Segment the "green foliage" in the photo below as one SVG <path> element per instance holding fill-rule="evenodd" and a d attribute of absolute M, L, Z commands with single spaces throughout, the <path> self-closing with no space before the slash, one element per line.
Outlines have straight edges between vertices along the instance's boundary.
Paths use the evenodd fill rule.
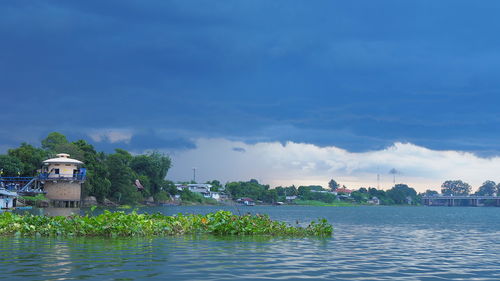
<path fill-rule="evenodd" d="M 37 148 L 25 143 L 17 148 L 9 150 L 8 155 L 0 155 L 0 169 L 4 169 L 3 176 L 18 176 L 19 173 L 25 176 L 34 176 L 42 161 L 58 153 L 68 153 L 73 158 L 83 161 L 87 172 L 87 178 L 82 187 L 83 196 L 95 196 L 98 201 L 102 203 L 105 197 L 121 204 L 135 204 L 141 202 L 144 197 L 165 198 L 165 193 L 176 194 L 175 186 L 170 182 L 165 180 L 167 172 L 171 165 L 171 161 L 169 157 L 157 152 L 141 155 L 133 156 L 124 149 L 116 149 L 114 154 L 106 154 L 102 152 L 97 152 L 92 145 L 83 140 L 78 140 L 70 143 L 65 136 L 57 132 L 53 132 L 41 141 L 42 148 Z M 139 193 L 134 185 L 135 179 L 139 179 L 146 189 Z M 160 196 L 156 195 L 163 192 Z"/>
<path fill-rule="evenodd" d="M 213 192 L 218 192 L 222 190 L 223 190 L 223 186 L 222 185 L 220 182 L 221 181 L 215 180 L 211 180 L 213 181 L 208 181 L 205 183 L 212 185 L 211 190 Z"/>
<path fill-rule="evenodd" d="M 232 182 L 226 184 L 226 191 L 234 198 L 248 197 L 256 200 L 260 200 L 267 203 L 273 203 L 277 201 L 277 194 L 275 190 L 270 190 L 268 185 L 263 185 L 259 184 L 257 180 L 253 179 L 247 182 Z"/>
<path fill-rule="evenodd" d="M 279 197 L 292 196 L 296 196 L 298 195 L 298 191 L 296 187 L 293 185 L 289 187 L 283 187 L 279 186 L 275 188 L 276 191 Z"/>
<path fill-rule="evenodd" d="M 12 177 L 19 176 L 23 170 L 24 166 L 22 162 L 17 158 L 13 156 L 7 155 L 0 155 L 0 168 L 2 176 L 8 177 Z"/>
<path fill-rule="evenodd" d="M 238 216 L 226 211 L 220 211 L 203 215 L 188 215 L 166 216 L 159 214 L 139 214 L 134 211 L 128 215 L 123 212 L 111 212 L 106 210 L 103 214 L 96 216 L 75 216 L 66 218 L 61 216 L 52 217 L 29 215 L 20 215 L 7 212 L 0 214 L 0 235 L 18 235 L 27 237 L 40 236 L 85 236 L 114 237 L 121 236 L 125 237 L 138 236 L 160 236 L 190 234 L 237 235 L 302 236 L 331 236 L 334 228 L 324 219 L 313 221 L 306 227 L 297 227 L 288 225 L 283 222 L 273 221 L 266 215 L 250 215 Z"/>
<path fill-rule="evenodd" d="M 428 196 L 435 196 L 439 194 L 437 191 L 428 189 L 429 190 L 427 190 L 421 195 Z"/>
<path fill-rule="evenodd" d="M 73 143 L 61 143 L 63 144 L 59 144 L 55 145 L 53 149 L 51 150 L 52 154 L 66 153 L 70 155 L 72 158 L 79 159 L 84 159 L 84 152 L 80 150 L 78 146 Z"/>
<path fill-rule="evenodd" d="M 396 184 L 395 186 L 386 192 L 387 196 L 396 204 L 408 204 L 408 199 L 412 203 L 416 203 L 417 199 L 417 195 L 416 191 L 412 188 L 405 184 Z"/>
<path fill-rule="evenodd" d="M 120 204 L 133 204 L 142 200 L 142 195 L 138 192 L 136 187 L 133 184 L 137 177 L 129 165 L 132 159 L 132 155 L 126 151 L 121 149 L 116 149 L 114 154 L 110 154 L 105 161 L 107 169 L 109 173 L 109 180 L 111 184 L 110 189 L 110 197 Z"/>
<path fill-rule="evenodd" d="M 161 190 L 163 191 L 161 191 L 154 195 L 154 201 L 157 202 L 162 202 L 169 201 L 171 199 L 168 192 Z"/>
<path fill-rule="evenodd" d="M 200 193 L 192 192 L 188 190 L 183 190 L 181 193 L 181 197 L 183 204 L 189 204 L 193 203 L 198 204 L 205 204 L 214 205 L 219 203 L 215 200 L 211 198 L 207 198 L 203 197 Z"/>
<path fill-rule="evenodd" d="M 442 194 L 445 195 L 467 195 L 469 194 L 471 190 L 471 186 L 467 183 L 464 182 L 460 180 L 448 180 L 443 183 L 441 187 L 442 189 Z"/>
<path fill-rule="evenodd" d="M 303 200 L 311 200 L 320 201 L 326 203 L 331 203 L 335 201 L 337 197 L 333 194 L 328 192 L 325 190 L 320 186 L 299 186 L 298 191 L 298 196 Z"/>
<path fill-rule="evenodd" d="M 328 184 L 329 187 L 332 191 L 336 191 L 338 189 L 339 185 L 335 180 L 331 179 Z"/>
<path fill-rule="evenodd" d="M 41 141 L 42 147 L 44 149 L 50 151 L 54 151 L 54 149 L 59 145 L 65 144 L 69 143 L 65 136 L 57 132 L 51 132 L 46 138 Z"/>
<path fill-rule="evenodd" d="M 497 193 L 497 186 L 495 182 L 488 180 L 481 185 L 475 195 L 487 196 L 491 196 L 495 193 Z"/>
<path fill-rule="evenodd" d="M 171 159 L 167 156 L 160 153 L 155 151 L 145 155 L 139 155 L 132 158 L 130 162 L 130 166 L 134 172 L 141 176 L 147 177 L 148 181 L 147 186 L 147 190 L 149 194 L 155 194 L 159 192 L 161 188 L 165 183 L 165 178 L 168 170 L 171 166 Z M 146 186 L 141 179 L 141 183 L 146 187 Z"/>
<path fill-rule="evenodd" d="M 16 158 L 22 162 L 23 170 L 22 168 L 21 176 L 34 176 L 38 168 L 40 168 L 41 162 L 47 158 L 47 152 L 42 149 L 33 147 L 33 146 L 26 143 L 22 143 L 20 147 L 13 149 L 8 149 L 8 155 Z"/>

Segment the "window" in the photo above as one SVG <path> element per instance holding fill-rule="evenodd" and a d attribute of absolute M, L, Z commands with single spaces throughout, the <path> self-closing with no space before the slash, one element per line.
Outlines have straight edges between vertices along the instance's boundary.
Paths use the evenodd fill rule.
<path fill-rule="evenodd" d="M 54 169 L 54 173 L 57 174 L 61 173 L 60 172 L 60 170 L 58 169 Z"/>

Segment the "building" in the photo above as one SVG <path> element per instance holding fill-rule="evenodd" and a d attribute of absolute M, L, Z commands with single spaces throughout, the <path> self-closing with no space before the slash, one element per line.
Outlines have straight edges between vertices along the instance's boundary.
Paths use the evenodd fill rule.
<path fill-rule="evenodd" d="M 372 197 L 372 199 L 368 200 L 367 203 L 370 204 L 376 205 L 380 205 L 380 201 L 377 197 L 373 196 L 375 197 Z"/>
<path fill-rule="evenodd" d="M 44 185 L 44 190 L 46 193 L 46 197 L 50 200 L 50 204 L 55 207 L 79 207 L 81 199 L 81 184 L 85 181 L 86 169 L 81 167 L 84 163 L 75 159 L 69 158 L 70 154 L 61 153 L 56 155 L 56 158 L 49 159 L 42 162 L 42 168 L 39 178 Z"/>
<path fill-rule="evenodd" d="M 236 200 L 236 202 L 242 205 L 249 206 L 254 206 L 255 204 L 254 200 L 252 198 L 244 197 L 245 198 L 240 198 Z"/>
<path fill-rule="evenodd" d="M 9 209 L 15 207 L 16 207 L 17 194 L 18 193 L 14 191 L 10 191 L 3 188 L 0 188 L 0 209 Z"/>
<path fill-rule="evenodd" d="M 192 192 L 201 194 L 203 197 L 207 198 L 211 198 L 218 201 L 222 200 L 223 198 L 220 193 L 211 191 L 212 185 L 210 184 L 175 184 L 178 191 L 188 190 Z"/>
<path fill-rule="evenodd" d="M 353 191 L 349 189 L 345 188 L 339 188 L 336 190 L 337 194 L 343 194 L 349 196 L 351 196 L 351 194 Z"/>

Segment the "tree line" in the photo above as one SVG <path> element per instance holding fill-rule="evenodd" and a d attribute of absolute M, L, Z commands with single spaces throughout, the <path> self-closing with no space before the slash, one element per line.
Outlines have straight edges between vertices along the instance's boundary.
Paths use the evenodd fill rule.
<path fill-rule="evenodd" d="M 41 147 L 36 147 L 23 142 L 19 147 L 8 150 L 7 154 L 0 156 L 0 165 L 2 176 L 21 176 L 30 177 L 35 176 L 43 161 L 60 153 L 69 153 L 70 157 L 82 161 L 87 169 L 87 179 L 82 186 L 82 196 L 95 196 L 98 202 L 103 202 L 105 198 L 121 204 L 134 204 L 143 201 L 147 198 L 153 197 L 155 201 L 169 200 L 171 194 L 177 193 L 175 186 L 171 181 L 164 180 L 171 165 L 171 159 L 167 156 L 156 151 L 141 155 L 133 155 L 124 149 L 115 149 L 114 153 L 97 152 L 93 146 L 84 140 L 79 140 L 71 142 L 64 135 L 54 131 L 41 141 Z M 138 189 L 133 183 L 138 179 L 144 188 Z"/>

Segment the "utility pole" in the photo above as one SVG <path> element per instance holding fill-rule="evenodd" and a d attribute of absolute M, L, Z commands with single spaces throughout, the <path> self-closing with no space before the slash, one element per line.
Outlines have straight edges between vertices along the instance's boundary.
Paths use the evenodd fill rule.
<path fill-rule="evenodd" d="M 193 182 L 196 183 L 196 168 L 193 168 Z"/>

